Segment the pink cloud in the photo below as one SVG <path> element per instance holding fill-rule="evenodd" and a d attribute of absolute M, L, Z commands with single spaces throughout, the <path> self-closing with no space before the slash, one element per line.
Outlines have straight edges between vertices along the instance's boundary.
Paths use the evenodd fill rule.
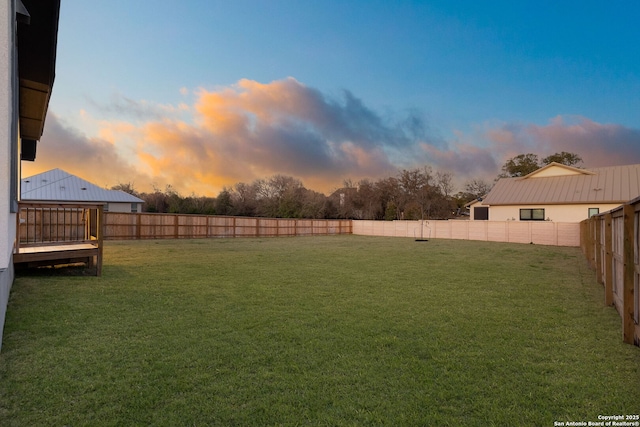
<path fill-rule="evenodd" d="M 543 126 L 532 124 L 506 124 L 499 127 L 487 130 L 484 136 L 491 144 L 489 148 L 497 153 L 504 153 L 501 162 L 514 155 L 525 153 L 532 153 L 537 154 L 542 158 L 554 153 L 564 151 L 576 153 L 582 157 L 585 167 L 596 167 L 640 163 L 640 130 L 628 128 L 617 124 L 602 124 L 583 117 L 563 116 L 558 116 L 550 120 L 549 124 Z"/>

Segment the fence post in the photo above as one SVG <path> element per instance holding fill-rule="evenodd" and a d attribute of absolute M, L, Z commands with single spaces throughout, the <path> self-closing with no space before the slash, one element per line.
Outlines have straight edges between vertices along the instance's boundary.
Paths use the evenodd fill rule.
<path fill-rule="evenodd" d="M 594 221 L 594 217 L 589 218 L 587 221 L 587 256 L 589 265 L 592 270 L 595 266 L 594 261 Z"/>
<path fill-rule="evenodd" d="M 142 215 L 140 213 L 136 213 L 136 239 L 139 240 L 140 240 L 142 236 L 141 227 L 142 223 L 141 219 Z"/>
<path fill-rule="evenodd" d="M 603 270 L 602 255 L 602 244 L 601 240 L 602 236 L 602 229 L 601 218 L 594 216 L 595 230 L 595 263 L 596 279 L 598 283 L 603 284 L 602 275 Z"/>
<path fill-rule="evenodd" d="M 174 214 L 174 238 L 177 239 L 179 235 L 179 229 L 178 231 L 179 226 L 178 223 L 179 225 L 178 215 L 176 214 Z"/>
<path fill-rule="evenodd" d="M 623 327 L 623 341 L 632 345 L 634 341 L 635 324 L 634 317 L 634 302 L 633 298 L 634 284 L 634 272 L 635 268 L 634 263 L 634 228 L 635 210 L 633 205 L 626 203 L 623 207 L 624 229 L 624 250 L 623 248 L 624 260 L 623 305 L 622 313 Z"/>
<path fill-rule="evenodd" d="M 605 272 L 605 279 L 604 283 L 605 293 L 605 305 L 609 306 L 613 306 L 613 252 L 612 247 L 613 243 L 612 234 L 612 213 L 607 213 L 604 218 L 605 226 L 605 260 L 604 264 Z"/>
<path fill-rule="evenodd" d="M 101 204 L 97 206 L 96 221 L 97 219 L 96 229 L 98 249 L 98 253 L 96 261 L 96 276 L 101 276 L 102 270 L 103 257 L 104 235 L 104 206 Z"/>

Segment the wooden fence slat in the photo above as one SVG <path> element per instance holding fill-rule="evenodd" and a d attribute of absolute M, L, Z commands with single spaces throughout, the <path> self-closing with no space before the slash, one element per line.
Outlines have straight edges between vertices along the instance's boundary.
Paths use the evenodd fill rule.
<path fill-rule="evenodd" d="M 634 302 L 633 298 L 635 265 L 634 262 L 634 232 L 635 210 L 633 205 L 626 204 L 623 208 L 624 224 L 624 274 L 622 318 L 623 326 L 623 338 L 625 343 L 633 344 L 634 340 L 635 325 L 634 318 Z"/>
<path fill-rule="evenodd" d="M 595 229 L 595 252 L 594 256 L 595 260 L 596 278 L 599 283 L 603 283 L 602 277 L 603 277 L 602 249 L 602 225 L 599 217 L 594 217 Z"/>
<path fill-rule="evenodd" d="M 612 233 L 612 217 L 611 213 L 607 213 L 604 218 L 605 224 L 605 258 L 604 262 L 605 276 L 605 280 L 604 284 L 605 290 L 605 305 L 609 306 L 613 305 L 613 251 L 612 244 L 613 246 Z"/>

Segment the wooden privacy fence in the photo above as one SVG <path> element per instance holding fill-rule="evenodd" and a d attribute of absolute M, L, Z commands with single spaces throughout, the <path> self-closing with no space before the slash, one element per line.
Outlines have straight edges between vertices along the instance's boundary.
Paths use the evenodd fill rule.
<path fill-rule="evenodd" d="M 140 213 L 127 213 L 105 212 L 105 239 L 115 240 L 181 238 L 245 237 L 311 236 L 318 235 L 351 234 L 351 220 L 295 219 L 217 216 L 176 214 Z"/>
<path fill-rule="evenodd" d="M 628 343 L 640 345 L 640 247 L 639 239 L 640 229 L 640 197 L 611 211 L 591 217 L 581 223 L 581 248 L 591 266 L 595 269 L 598 282 L 604 285 L 605 295 L 605 304 L 614 306 L 622 318 L 623 340 Z"/>
<path fill-rule="evenodd" d="M 544 245 L 565 246 L 573 246 L 578 247 L 580 243 L 580 227 L 578 223 L 562 223 L 547 221 L 480 221 L 458 220 L 393 221 L 383 221 L 353 220 L 353 234 L 362 235 L 397 237 L 454 239 L 522 243 L 531 243 Z"/>

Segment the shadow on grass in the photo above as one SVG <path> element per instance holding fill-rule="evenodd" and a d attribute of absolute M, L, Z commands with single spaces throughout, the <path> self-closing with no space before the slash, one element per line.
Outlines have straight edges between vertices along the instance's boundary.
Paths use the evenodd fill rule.
<path fill-rule="evenodd" d="M 15 272 L 17 277 L 34 277 L 57 276 L 96 276 L 96 267 L 88 267 L 84 264 L 71 264 L 69 265 L 49 266 L 29 267 L 23 266 L 17 267 Z"/>

